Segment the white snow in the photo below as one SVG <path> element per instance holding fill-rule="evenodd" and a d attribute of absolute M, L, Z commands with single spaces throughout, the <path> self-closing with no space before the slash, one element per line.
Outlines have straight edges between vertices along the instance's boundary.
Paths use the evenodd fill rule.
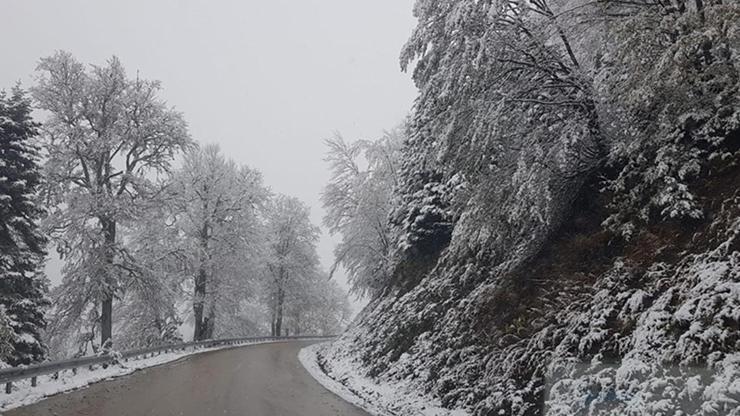
<path fill-rule="evenodd" d="M 299 353 L 299 359 L 308 372 L 323 386 L 338 396 L 364 410 L 374 416 L 390 416 L 409 415 L 432 416 L 466 416 L 470 414 L 462 410 L 452 410 L 443 408 L 438 400 L 427 396 L 416 390 L 409 384 L 401 382 L 378 382 L 362 374 L 357 370 L 361 367 L 350 358 L 345 356 L 330 363 L 324 362 L 324 351 L 330 344 L 326 342 L 304 347 Z"/>
<path fill-rule="evenodd" d="M 279 341 L 263 341 L 242 344 L 238 346 L 222 346 L 216 347 L 165 353 L 155 356 L 108 366 L 106 369 L 96 365 L 92 371 L 85 367 L 78 368 L 75 375 L 71 370 L 60 372 L 58 379 L 54 379 L 52 375 L 38 376 L 37 387 L 32 387 L 30 379 L 14 382 L 12 392 L 6 395 L 4 391 L 0 391 L 0 411 L 5 411 L 37 402 L 49 396 L 82 388 L 94 383 L 130 374 L 138 370 L 168 363 L 189 356 L 205 352 L 231 348 L 237 348 L 242 346 L 269 343 Z"/>

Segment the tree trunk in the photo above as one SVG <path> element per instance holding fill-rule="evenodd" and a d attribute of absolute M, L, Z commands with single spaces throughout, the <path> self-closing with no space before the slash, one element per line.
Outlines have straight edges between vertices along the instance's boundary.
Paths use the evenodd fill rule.
<path fill-rule="evenodd" d="M 201 260 L 198 272 L 195 278 L 194 296 L 193 300 L 194 322 L 194 331 L 193 340 L 198 341 L 206 339 L 207 332 L 206 327 L 207 319 L 204 320 L 204 308 L 206 293 L 208 272 L 207 271 L 207 266 L 208 237 L 209 225 L 207 220 L 201 229 L 200 240 L 202 252 L 201 255 Z"/>
<path fill-rule="evenodd" d="M 281 336 L 282 332 L 283 313 L 284 303 L 284 291 L 281 285 L 278 289 L 277 301 L 276 310 L 275 327 L 274 332 L 275 332 L 274 336 Z"/>
<path fill-rule="evenodd" d="M 274 337 L 275 335 L 276 337 L 276 331 L 277 309 L 277 295 L 276 295 L 273 300 L 271 307 L 270 325 L 271 325 L 270 331 L 270 335 Z"/>
<path fill-rule="evenodd" d="M 293 317 L 294 322 L 293 323 L 293 332 L 292 330 L 293 335 L 300 335 L 302 332 L 300 316 L 300 312 L 296 310 Z"/>
<path fill-rule="evenodd" d="M 208 315 L 204 323 L 204 339 L 213 339 L 215 330 L 215 305 L 211 302 Z"/>
<path fill-rule="evenodd" d="M 103 298 L 101 304 L 101 348 L 108 350 L 112 348 L 112 307 L 115 283 L 111 274 L 114 266 L 116 231 L 116 221 L 108 218 L 100 218 L 104 241 L 105 270 L 103 270 Z"/>
<path fill-rule="evenodd" d="M 205 331 L 204 318 L 203 313 L 205 300 L 206 280 L 206 273 L 205 266 L 201 265 L 200 269 L 196 277 L 194 292 L 194 301 L 193 305 L 194 315 L 194 333 L 193 340 L 198 341 L 204 339 Z"/>
<path fill-rule="evenodd" d="M 105 350 L 110 350 L 112 346 L 112 304 L 113 300 L 111 295 L 106 293 L 104 299 L 102 300 L 101 313 L 101 347 Z"/>

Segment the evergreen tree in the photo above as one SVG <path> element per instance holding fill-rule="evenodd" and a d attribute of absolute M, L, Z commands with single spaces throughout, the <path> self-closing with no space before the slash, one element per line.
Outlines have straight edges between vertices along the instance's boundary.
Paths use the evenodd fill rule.
<path fill-rule="evenodd" d="M 31 142 L 38 133 L 38 124 L 32 120 L 30 101 L 19 87 L 15 87 L 8 96 L 4 91 L 0 93 L 0 308 L 6 317 L 5 324 L 11 335 L 9 343 L 12 347 L 2 359 L 12 365 L 27 364 L 44 359 L 46 348 L 42 343 L 40 333 L 46 325 L 43 310 L 49 303 L 45 296 L 46 284 L 42 269 L 47 239 L 39 230 L 38 223 L 44 211 L 34 203 L 41 178 L 37 163 L 38 150 Z"/>

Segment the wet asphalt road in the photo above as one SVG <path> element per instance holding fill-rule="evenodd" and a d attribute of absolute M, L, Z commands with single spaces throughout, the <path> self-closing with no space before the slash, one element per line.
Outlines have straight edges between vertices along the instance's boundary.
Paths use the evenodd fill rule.
<path fill-rule="evenodd" d="M 182 416 L 236 415 L 243 416 L 369 416 L 368 414 L 337 397 L 315 381 L 297 359 L 298 350 L 312 342 L 285 342 L 242 347 L 199 354 L 176 362 L 138 371 L 130 375 L 95 384 L 83 389 L 50 397 L 38 403 L 6 412 L 5 416 L 141 416 L 145 415 Z"/>

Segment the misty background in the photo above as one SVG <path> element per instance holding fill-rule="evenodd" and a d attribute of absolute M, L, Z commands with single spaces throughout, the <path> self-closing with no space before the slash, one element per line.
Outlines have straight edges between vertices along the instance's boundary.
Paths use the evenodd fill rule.
<path fill-rule="evenodd" d="M 0 89 L 8 89 L 18 81 L 30 88 L 38 59 L 60 49 L 69 51 L 83 63 L 102 64 L 113 55 L 118 56 L 131 76 L 139 72 L 143 78 L 161 80 L 163 87 L 161 96 L 183 113 L 193 138 L 201 144 L 218 143 L 227 157 L 261 171 L 272 191 L 293 195 L 310 205 L 312 221 L 320 226 L 324 211 L 318 198 L 329 177 L 324 141 L 338 131 L 347 139 L 376 138 L 402 121 L 410 109 L 417 92 L 408 74 L 401 73 L 397 55 L 416 22 L 412 15 L 413 0 L 376 0 L 371 2 L 355 0 L 247 1 L 137 0 L 122 2 L 105 2 L 86 0 L 45 1 L 3 0 L 1 9 L 5 18 L 0 28 L 4 41 L 0 71 Z M 334 239 L 323 228 L 318 252 L 327 271 L 333 262 Z M 54 252 L 46 270 L 51 283 L 59 284 L 61 263 Z M 345 275 L 340 269 L 333 277 L 347 289 Z M 359 303 L 353 299 L 355 310 Z"/>

